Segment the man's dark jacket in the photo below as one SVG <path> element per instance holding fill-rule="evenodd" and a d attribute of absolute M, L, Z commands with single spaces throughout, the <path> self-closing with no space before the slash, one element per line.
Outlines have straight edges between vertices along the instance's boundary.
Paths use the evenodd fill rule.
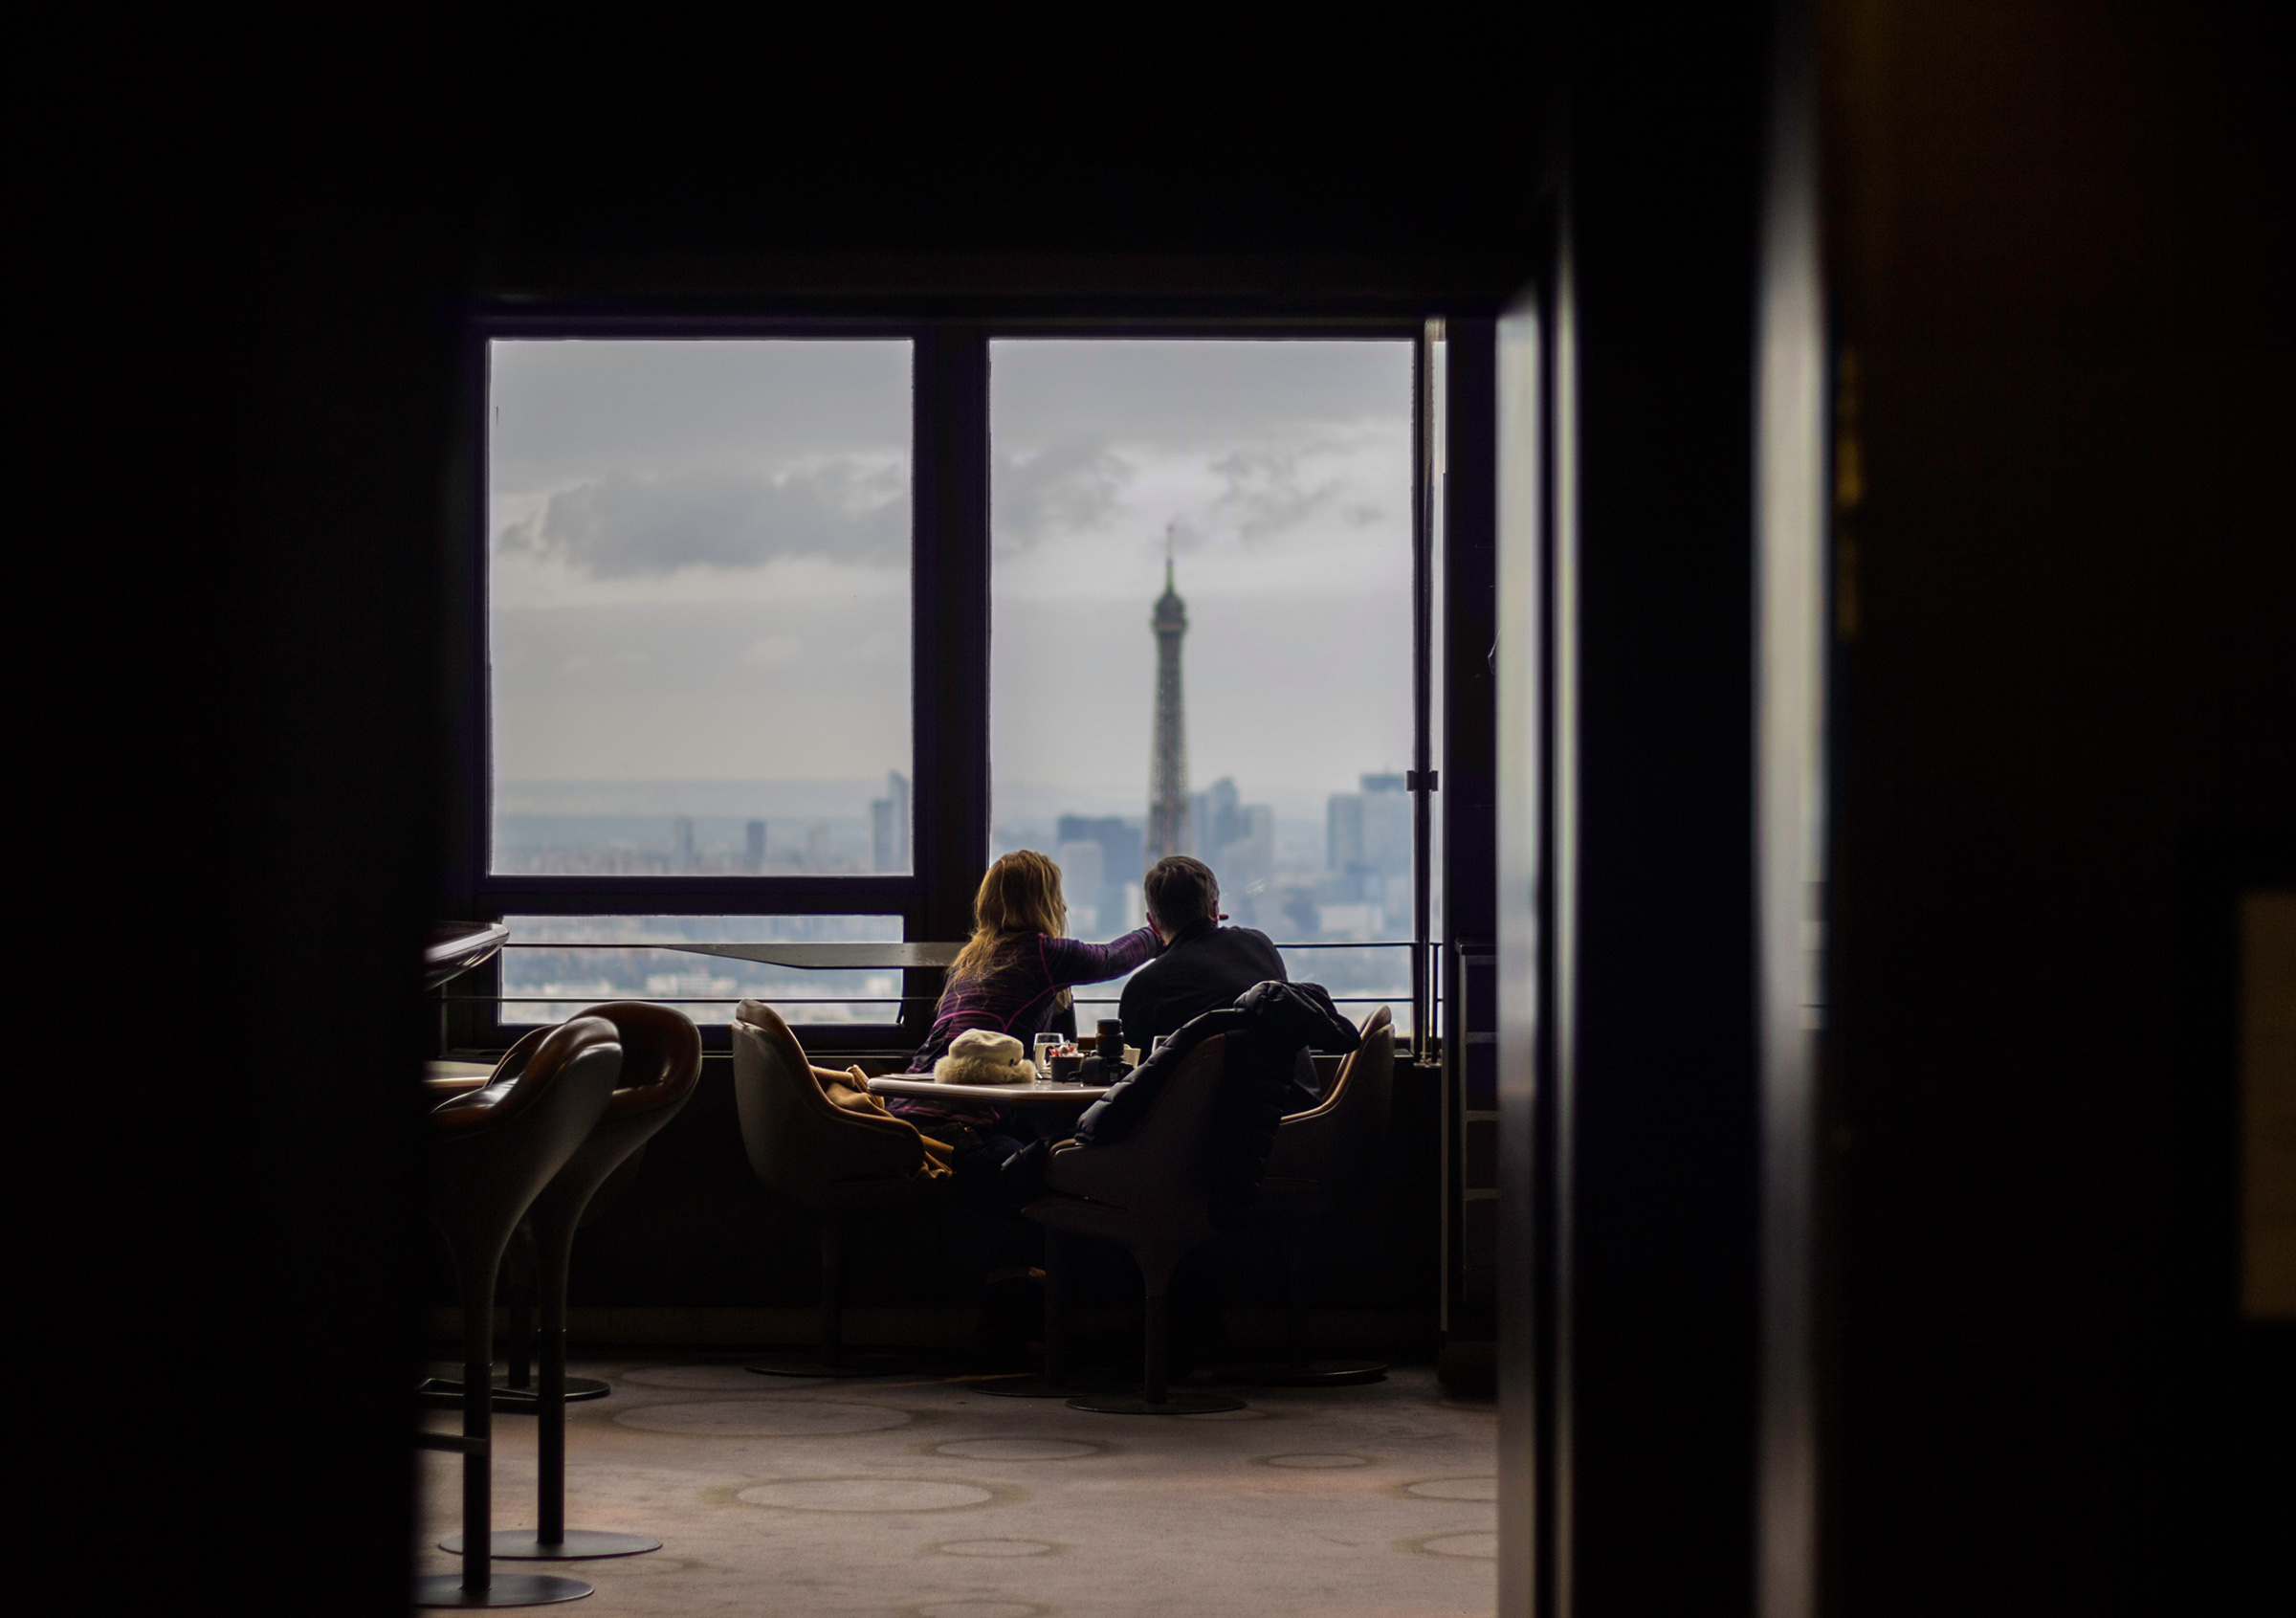
<path fill-rule="evenodd" d="M 1344 1053 L 1356 1050 L 1361 1038 L 1318 985 L 1266 981 L 1250 988 L 1230 1006 L 1197 1016 L 1172 1035 L 1158 1052 L 1084 1111 L 1074 1138 L 1087 1147 L 1111 1144 L 1130 1135 L 1147 1116 L 1171 1075 L 1198 1044 L 1216 1035 L 1226 1035 L 1222 1075 L 1212 1116 L 1211 1207 L 1214 1223 L 1224 1229 L 1236 1223 L 1255 1199 L 1281 1118 L 1295 1058 L 1307 1049 Z M 1033 1148 L 1008 1160 L 1004 1172 L 1016 1200 L 1042 1189 L 1042 1152 Z"/>
<path fill-rule="evenodd" d="M 1234 1005 L 1240 995 L 1259 983 L 1289 980 L 1280 953 L 1265 934 L 1247 927 L 1222 927 L 1208 917 L 1181 929 L 1159 955 L 1137 970 L 1125 986 L 1119 1006 L 1125 1043 L 1146 1054 L 1157 1035 L 1170 1035 L 1203 1012 Z"/>

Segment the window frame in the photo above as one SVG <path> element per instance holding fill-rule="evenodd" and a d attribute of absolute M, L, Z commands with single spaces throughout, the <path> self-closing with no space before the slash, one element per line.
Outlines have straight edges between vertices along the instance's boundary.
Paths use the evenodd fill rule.
<path fill-rule="evenodd" d="M 1427 322 L 1417 315 L 1143 319 L 1016 313 L 959 316 L 805 314 L 744 316 L 494 309 L 472 314 L 465 325 L 459 521 L 450 523 L 447 697 L 455 713 L 447 913 L 494 920 L 507 915 L 899 915 L 908 941 L 961 940 L 990 847 L 989 637 L 991 586 L 989 346 L 998 340 L 1387 340 L 1413 344 L 1415 674 L 1428 655 L 1428 480 Z M 911 693 L 912 871 L 906 875 L 497 875 L 490 869 L 494 793 L 489 522 L 490 344 L 497 339 L 905 340 L 911 344 Z M 855 1055 L 912 1051 L 927 1032 L 939 972 L 906 971 L 902 1014 L 895 1022 L 795 1024 L 810 1049 Z M 443 1049 L 499 1051 L 531 1026 L 501 1022 L 499 958 L 440 990 Z M 1433 1033 L 1438 1008 L 1429 1002 L 1425 829 L 1431 780 L 1414 785 L 1417 883 L 1413 980 L 1419 1028 Z M 1427 759 L 1432 726 L 1424 676 L 1415 679 L 1416 759 Z M 723 1048 L 725 1031 L 704 1029 L 709 1048 Z"/>

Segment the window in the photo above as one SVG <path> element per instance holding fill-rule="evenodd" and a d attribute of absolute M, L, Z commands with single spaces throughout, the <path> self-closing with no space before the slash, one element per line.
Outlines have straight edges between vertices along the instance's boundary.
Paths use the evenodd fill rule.
<path fill-rule="evenodd" d="M 1398 341 L 1093 341 L 1013 339 L 991 344 L 993 852 L 1028 845 L 1055 855 L 1078 934 L 1103 940 L 1140 923 L 1139 875 L 1164 853 L 1195 853 L 1219 874 L 1225 912 L 1285 944 L 1292 976 L 1322 982 L 1358 1016 L 1385 999 L 1408 1031 L 1411 960 L 1405 948 L 1332 947 L 1409 941 L 1412 932 L 1413 580 L 1413 344 Z M 1080 1001 L 1114 996 L 1114 986 L 1082 991 Z"/>
<path fill-rule="evenodd" d="M 911 868 L 910 462 L 911 344 L 901 341 L 603 341 L 496 339 L 491 344 L 488 449 L 492 790 L 489 870 L 513 875 L 906 874 Z"/>
<path fill-rule="evenodd" d="M 481 323 L 472 372 L 484 389 L 476 495 L 461 915 L 519 919 L 500 962 L 450 988 L 449 1044 L 478 1050 L 602 997 L 661 998 L 718 1023 L 744 994 L 773 999 L 825 1049 L 893 1052 L 921 1039 L 940 978 L 917 953 L 850 971 L 743 958 L 739 946 L 960 941 L 984 862 L 1011 846 L 1042 847 L 1067 871 L 1074 931 L 1108 939 L 1140 922 L 1139 875 L 1166 846 L 1199 853 L 1221 874 L 1228 914 L 1289 945 L 1292 974 L 1324 983 L 1359 1016 L 1383 1000 L 1412 1028 L 1414 681 L 1417 325 L 1267 340 L 1001 336 L 965 322 L 687 325 L 497 315 Z M 1151 625 L 1170 569 L 1178 742 L 1161 787 L 1154 778 L 1161 645 Z"/>

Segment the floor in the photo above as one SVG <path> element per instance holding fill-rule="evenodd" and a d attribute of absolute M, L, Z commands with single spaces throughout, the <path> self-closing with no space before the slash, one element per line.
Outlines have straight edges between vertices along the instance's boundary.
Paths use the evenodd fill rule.
<path fill-rule="evenodd" d="M 568 1612 L 649 1614 L 899 1615 L 903 1618 L 1047 1618 L 1050 1615 L 1487 1615 L 1494 1608 L 1495 1406 L 1447 1399 L 1428 1367 L 1398 1367 L 1383 1384 L 1317 1390 L 1247 1389 L 1248 1408 L 1220 1415 L 1136 1417 L 1072 1411 L 1061 1402 L 984 1396 L 961 1381 L 769 1382 L 728 1363 L 589 1362 L 569 1370 L 611 1382 L 611 1396 L 569 1407 L 568 1526 L 652 1533 L 666 1548 L 647 1556 L 523 1569 L 579 1574 L 598 1591 Z M 497 1416 L 497 1526 L 533 1525 L 533 1419 Z M 457 1568 L 434 1542 L 459 1527 L 459 1459 L 426 1452 L 419 1572 Z M 452 1412 L 431 1413 L 433 1430 L 453 1430 Z"/>

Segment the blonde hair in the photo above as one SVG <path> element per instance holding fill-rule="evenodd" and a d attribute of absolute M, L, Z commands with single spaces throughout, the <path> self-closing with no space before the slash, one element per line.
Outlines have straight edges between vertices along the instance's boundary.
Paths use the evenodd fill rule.
<path fill-rule="evenodd" d="M 1021 850 L 1001 856 L 989 867 L 975 898 L 975 931 L 949 968 L 942 998 L 961 981 L 984 976 L 994 967 L 998 951 L 1007 940 L 1030 934 L 1066 935 L 1068 920 L 1059 867 L 1050 858 L 1036 851 Z M 1070 992 L 1062 988 L 1055 1000 L 1059 1007 L 1070 1005 Z"/>

